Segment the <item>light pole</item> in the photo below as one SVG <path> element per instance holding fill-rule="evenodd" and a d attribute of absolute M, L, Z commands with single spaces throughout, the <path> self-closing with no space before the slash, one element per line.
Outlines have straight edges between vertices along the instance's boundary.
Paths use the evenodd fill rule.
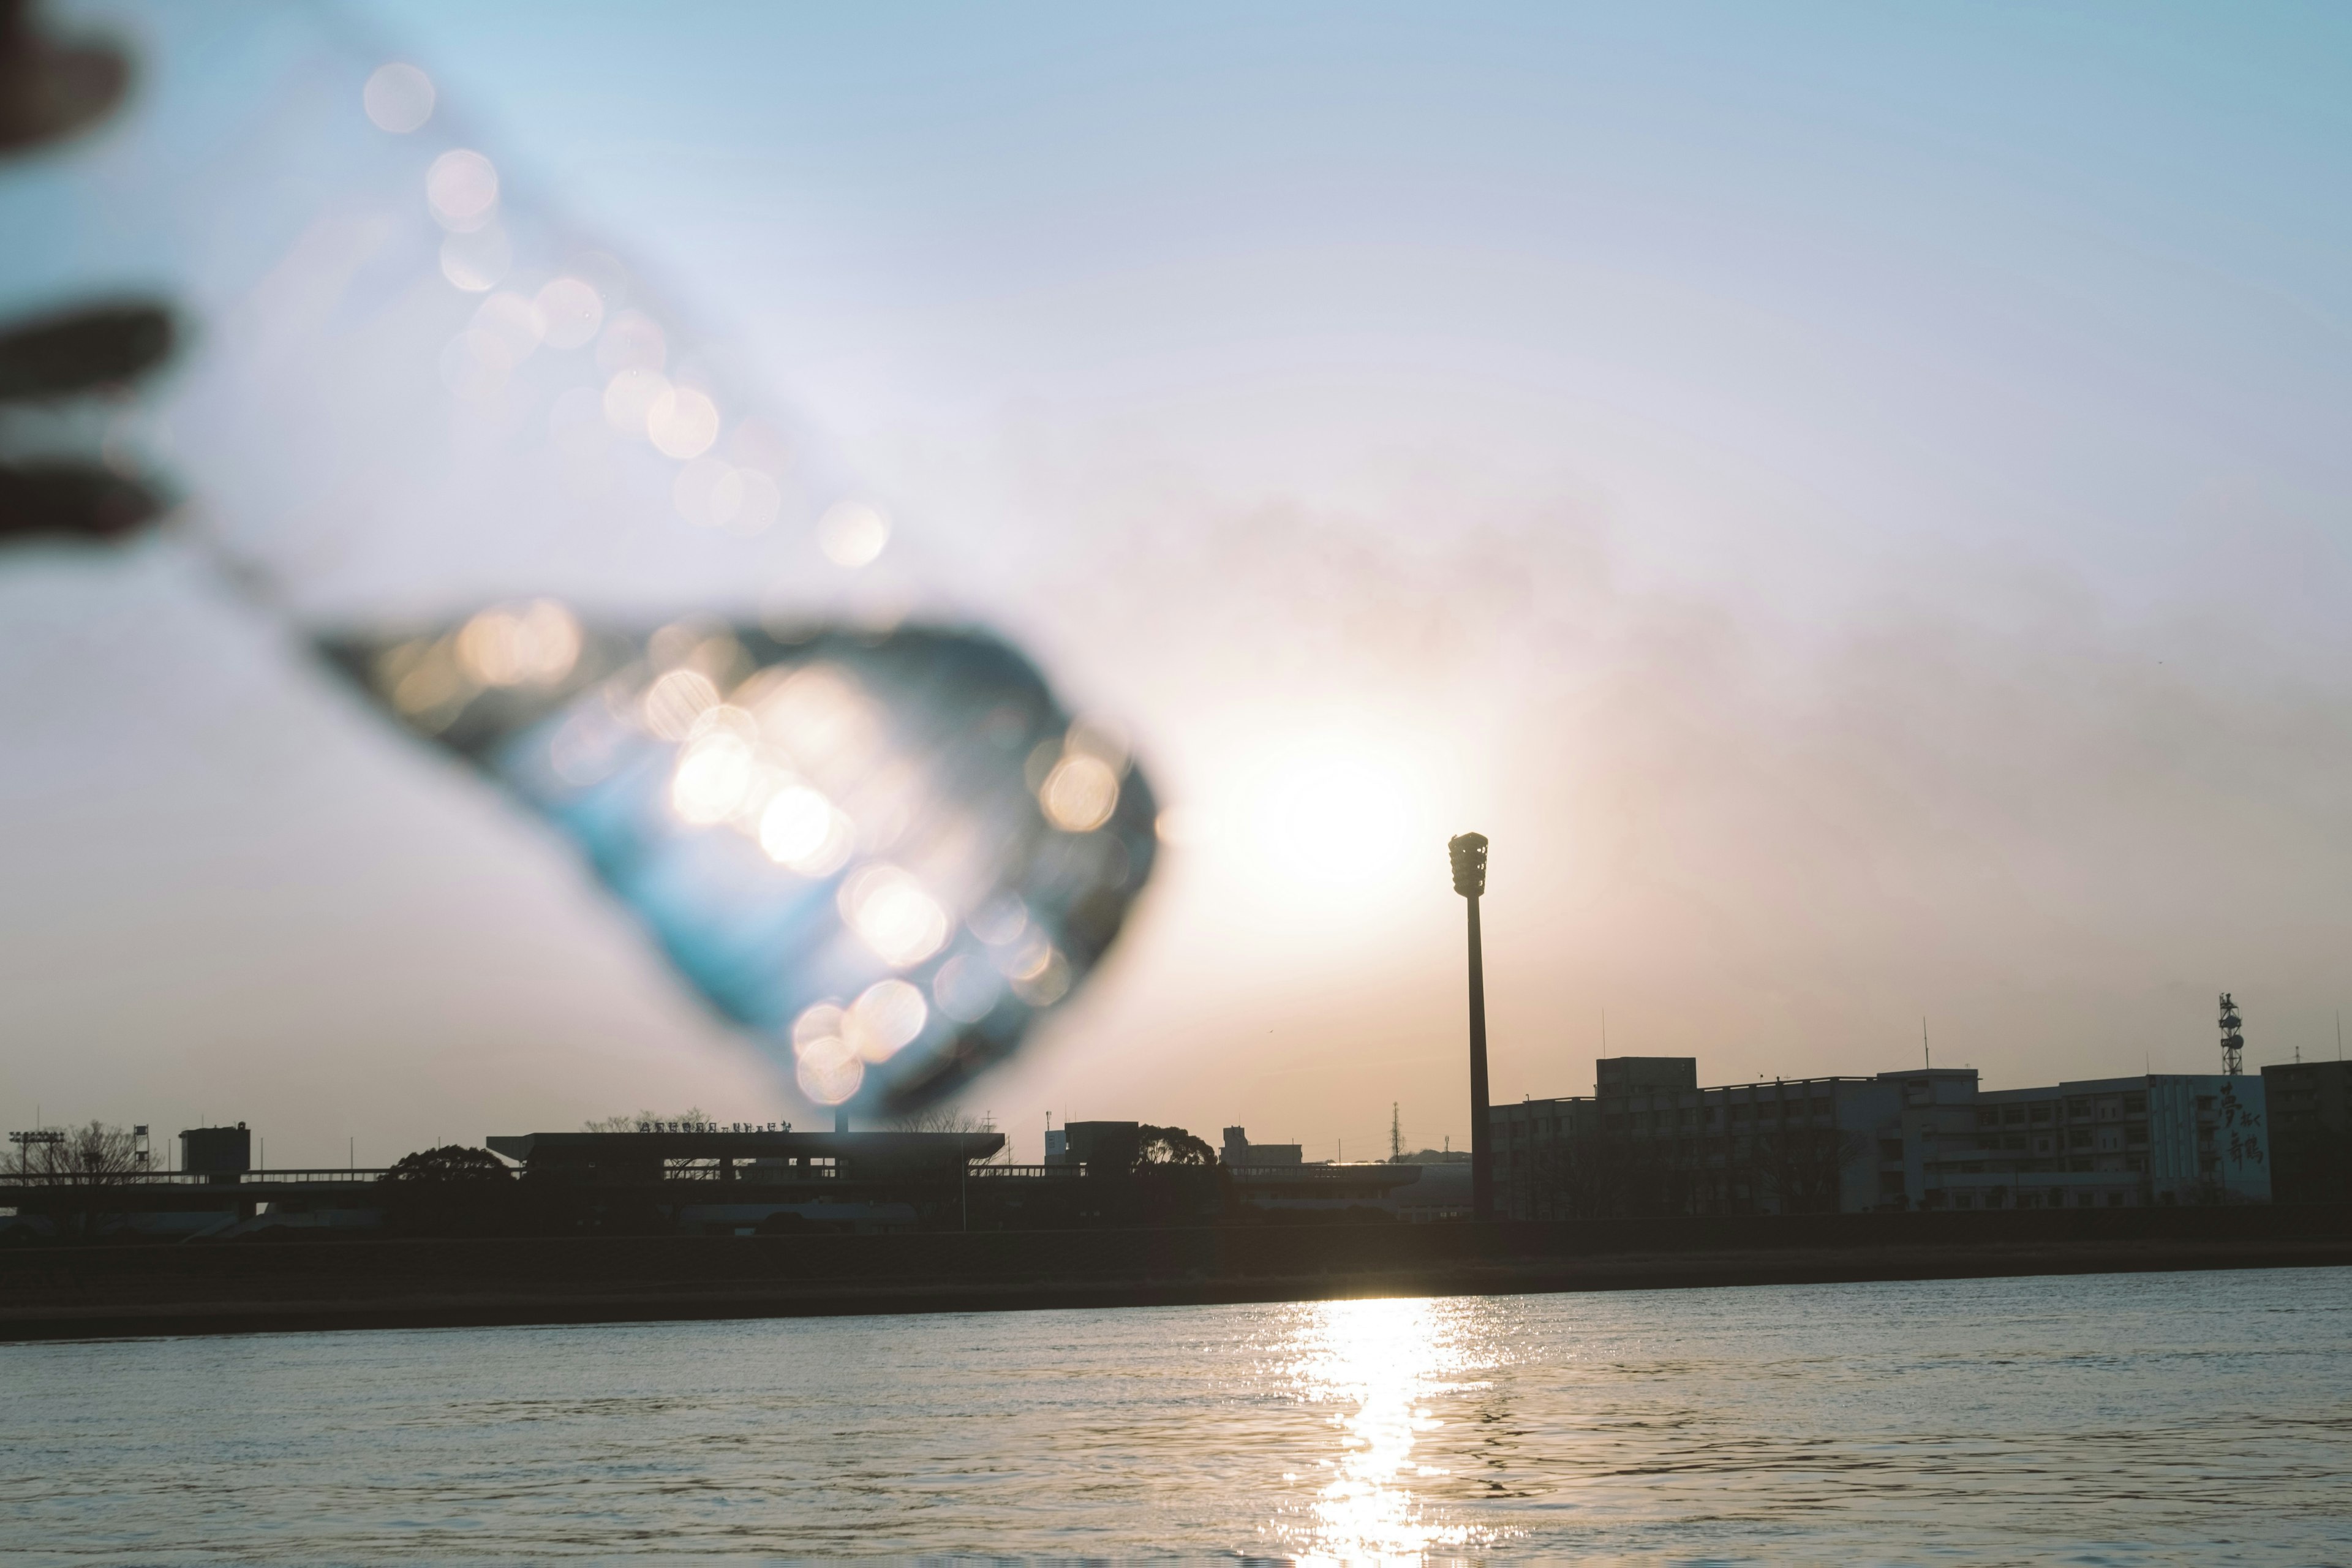
<path fill-rule="evenodd" d="M 1488 840 L 1475 832 L 1454 837 L 1448 842 L 1454 889 L 1467 902 L 1470 1082 L 1472 1108 L 1471 1152 L 1473 1219 L 1481 1221 L 1494 1218 L 1488 1096 L 1488 1081 L 1479 901 L 1485 889 Z"/>

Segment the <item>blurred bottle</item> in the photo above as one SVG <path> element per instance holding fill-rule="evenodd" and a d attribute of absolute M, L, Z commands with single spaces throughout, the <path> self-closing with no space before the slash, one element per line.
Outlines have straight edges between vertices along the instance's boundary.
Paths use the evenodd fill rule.
<path fill-rule="evenodd" d="M 320 648 L 401 723 L 468 756 L 567 835 L 714 1006 L 767 1039 L 810 1100 L 908 1110 L 940 1098 L 1018 1047 L 1035 1015 L 1066 996 L 1113 940 L 1153 860 L 1151 790 L 1108 728 L 1073 723 L 1025 659 L 992 636 L 908 624 L 924 595 L 919 560 L 804 424 L 754 406 L 725 342 L 695 328 L 614 253 L 532 198 L 455 118 L 431 78 L 310 8 L 145 5 L 107 11 L 142 61 L 142 84 L 110 130 L 0 183 L 4 296 L 43 303 L 57 321 L 8 363 L 33 364 L 60 331 L 81 345 L 72 389 L 151 368 L 173 341 L 171 311 L 58 318 L 67 296 L 166 291 L 182 301 L 193 344 L 158 398 L 109 415 L 96 469 L 149 500 L 76 502 L 121 532 L 155 510 L 130 452 L 161 453 L 190 500 L 170 524 L 278 611 L 313 629 Z M 94 123 L 85 89 L 57 113 Z"/>

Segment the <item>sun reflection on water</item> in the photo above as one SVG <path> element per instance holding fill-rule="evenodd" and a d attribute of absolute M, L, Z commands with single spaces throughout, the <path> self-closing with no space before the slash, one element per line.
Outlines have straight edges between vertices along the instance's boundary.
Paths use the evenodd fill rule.
<path fill-rule="evenodd" d="M 1337 1439 L 1334 1451 L 1320 1462 L 1323 1480 L 1301 1517 L 1277 1522 L 1272 1531 L 1306 1563 L 1406 1563 L 1472 1541 L 1472 1530 L 1448 1521 L 1416 1491 L 1418 1482 L 1444 1482 L 1445 1469 L 1414 1462 L 1416 1441 L 1443 1424 L 1428 1409 L 1430 1399 L 1450 1387 L 1463 1359 L 1457 1327 L 1441 1311 L 1442 1303 L 1427 1300 L 1375 1300 L 1329 1302 L 1301 1310 L 1289 1349 L 1297 1357 L 1283 1372 L 1302 1403 L 1330 1407 L 1328 1422 Z M 1286 1471 L 1285 1480 L 1300 1488 L 1313 1483 L 1313 1475 Z"/>

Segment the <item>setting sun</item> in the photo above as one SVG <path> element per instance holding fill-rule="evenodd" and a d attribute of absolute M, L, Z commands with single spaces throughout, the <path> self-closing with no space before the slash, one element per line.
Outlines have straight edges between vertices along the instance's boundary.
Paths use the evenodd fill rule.
<path fill-rule="evenodd" d="M 1443 844 L 1443 824 L 1428 767 L 1400 737 L 1357 730 L 1332 730 L 1255 749 L 1256 766 L 1236 772 L 1232 794 L 1213 814 L 1222 831 L 1214 835 L 1221 855 L 1245 858 L 1254 884 L 1268 900 L 1284 907 L 1316 906 L 1328 913 L 1388 905 L 1409 887 L 1416 866 L 1428 872 L 1431 844 Z"/>

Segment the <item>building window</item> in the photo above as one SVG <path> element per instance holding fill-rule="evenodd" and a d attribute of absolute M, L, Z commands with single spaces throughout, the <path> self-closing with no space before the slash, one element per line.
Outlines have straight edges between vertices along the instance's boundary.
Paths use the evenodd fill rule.
<path fill-rule="evenodd" d="M 2045 1102 L 2032 1105 L 2030 1113 L 2032 1121 L 2037 1124 L 2049 1123 L 2053 1119 L 2053 1106 Z"/>
<path fill-rule="evenodd" d="M 2124 1109 L 2126 1114 L 2135 1115 L 2146 1114 L 2147 1109 L 2147 1096 L 2145 1092 L 2133 1092 L 2126 1094 L 2123 1098 Z"/>
<path fill-rule="evenodd" d="M 2005 1124 L 2016 1125 L 2024 1123 L 2027 1118 L 2027 1108 L 2020 1104 L 2012 1104 L 2001 1108 L 2000 1114 Z"/>

